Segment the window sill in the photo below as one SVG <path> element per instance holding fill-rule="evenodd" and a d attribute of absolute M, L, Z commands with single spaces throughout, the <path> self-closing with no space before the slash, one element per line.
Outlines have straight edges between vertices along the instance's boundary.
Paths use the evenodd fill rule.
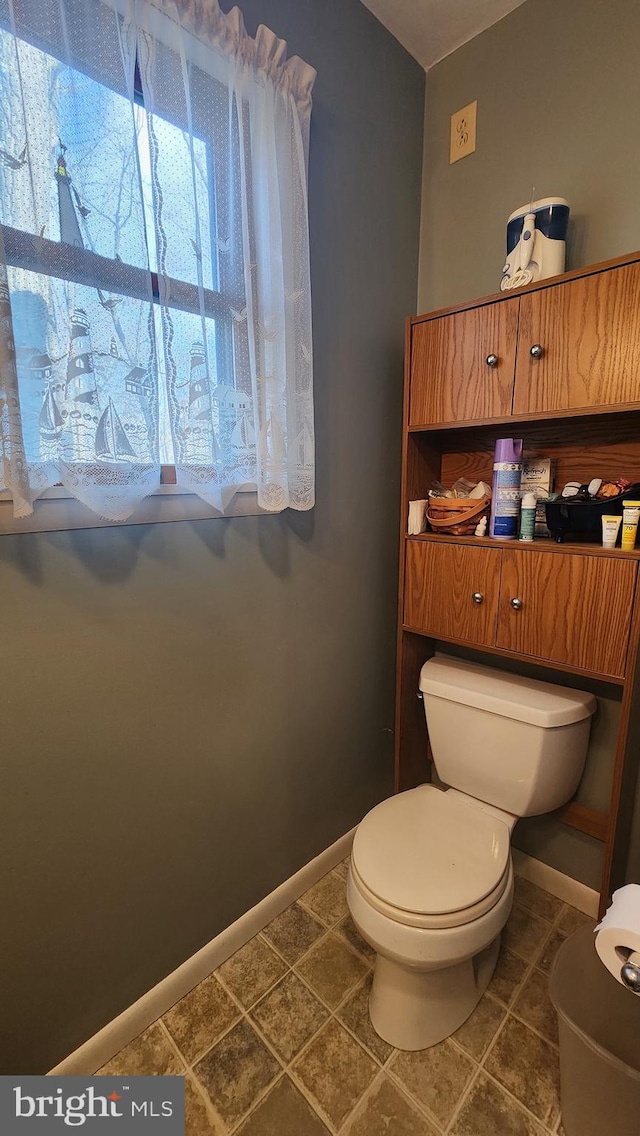
<path fill-rule="evenodd" d="M 22 519 L 14 518 L 10 493 L 0 493 L 0 535 L 112 527 L 120 528 L 128 525 L 151 524 L 189 520 L 222 520 L 230 517 L 264 515 L 266 511 L 258 507 L 256 491 L 241 491 L 237 493 L 223 515 L 198 497 L 175 485 L 162 485 L 151 495 L 143 500 L 129 519 L 119 522 L 101 519 L 69 494 L 63 486 L 47 489 L 35 503 L 33 515 Z"/>

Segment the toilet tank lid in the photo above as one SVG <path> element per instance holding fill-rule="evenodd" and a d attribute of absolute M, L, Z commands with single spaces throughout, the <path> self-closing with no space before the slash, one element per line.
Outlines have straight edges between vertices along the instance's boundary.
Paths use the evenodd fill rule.
<path fill-rule="evenodd" d="M 500 716 L 547 728 L 557 727 L 577 722 L 594 714 L 597 706 L 594 695 L 534 679 L 529 679 L 481 665 L 436 654 L 424 664 L 420 673 L 420 690 L 426 694 L 487 711 Z"/>

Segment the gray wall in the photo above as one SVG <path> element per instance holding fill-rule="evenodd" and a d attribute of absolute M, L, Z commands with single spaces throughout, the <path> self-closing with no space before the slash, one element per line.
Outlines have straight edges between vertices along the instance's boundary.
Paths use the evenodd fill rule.
<path fill-rule="evenodd" d="M 4 932 L 1 1072 L 39 1072 L 49 1068 L 350 827 L 391 788 L 399 461 L 404 316 L 415 308 L 425 74 L 357 0 L 242 0 L 248 28 L 264 22 L 288 40 L 290 49 L 317 67 L 310 158 L 310 207 L 318 460 L 317 507 L 308 514 L 8 537 L 0 539 L 2 715 L 1 913 Z"/>
<path fill-rule="evenodd" d="M 640 69 L 637 62 L 640 39 L 640 6 L 636 0 L 530 0 L 428 71 L 419 309 L 424 311 L 478 297 L 498 290 L 505 251 L 506 219 L 511 211 L 530 200 L 533 185 L 537 198 L 559 193 L 570 202 L 572 214 L 567 268 L 592 263 L 640 248 L 640 144 Z M 449 166 L 449 115 L 476 98 L 478 102 L 477 149 L 474 154 Z"/>
<path fill-rule="evenodd" d="M 568 199 L 572 209 L 566 268 L 578 267 L 640 248 L 640 69 L 638 65 L 640 5 L 634 0 L 528 0 L 523 5 L 430 70 L 427 79 L 424 170 L 418 307 L 424 312 L 498 291 L 505 250 L 506 219 L 511 211 L 529 200 L 534 185 L 536 197 L 558 194 Z M 549 817 L 520 821 L 513 838 L 517 847 L 590 885 L 599 889 L 603 845 Z M 614 689 L 605 687 L 591 745 L 580 799 L 593 807 L 607 807 L 620 700 Z M 449 166 L 449 115 L 476 98 L 478 102 L 477 149 L 474 154 Z M 640 881 L 640 808 L 636 808 L 629 873 Z M 558 682 L 557 671 L 544 676 Z"/>

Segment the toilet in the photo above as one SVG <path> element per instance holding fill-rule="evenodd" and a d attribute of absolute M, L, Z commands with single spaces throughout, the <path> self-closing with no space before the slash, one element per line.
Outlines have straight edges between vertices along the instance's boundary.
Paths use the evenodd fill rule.
<path fill-rule="evenodd" d="M 433 760 L 442 788 L 428 783 L 379 803 L 361 822 L 355 834 L 347 885 L 347 899 L 355 926 L 377 954 L 369 1008 L 372 1025 L 381 1037 L 399 1050 L 418 1050 L 432 1046 L 456 1031 L 472 1012 L 490 980 L 497 960 L 501 933 L 511 910 L 513 891 L 511 835 L 518 818 L 549 812 L 567 802 L 576 790 L 584 768 L 595 698 L 587 693 L 522 677 L 437 654 L 422 666 L 420 682 Z"/>

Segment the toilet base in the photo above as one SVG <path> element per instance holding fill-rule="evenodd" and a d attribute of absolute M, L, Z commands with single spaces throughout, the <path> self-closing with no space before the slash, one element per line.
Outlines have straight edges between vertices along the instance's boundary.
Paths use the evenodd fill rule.
<path fill-rule="evenodd" d="M 460 963 L 437 970 L 416 970 L 403 966 L 381 955 L 377 955 L 369 1007 L 371 1022 L 376 1032 L 381 1038 L 399 1050 L 414 1051 L 431 1047 L 455 1032 L 471 1014 L 488 985 L 497 962 L 500 940 L 500 934 L 492 943 L 477 955 Z"/>

